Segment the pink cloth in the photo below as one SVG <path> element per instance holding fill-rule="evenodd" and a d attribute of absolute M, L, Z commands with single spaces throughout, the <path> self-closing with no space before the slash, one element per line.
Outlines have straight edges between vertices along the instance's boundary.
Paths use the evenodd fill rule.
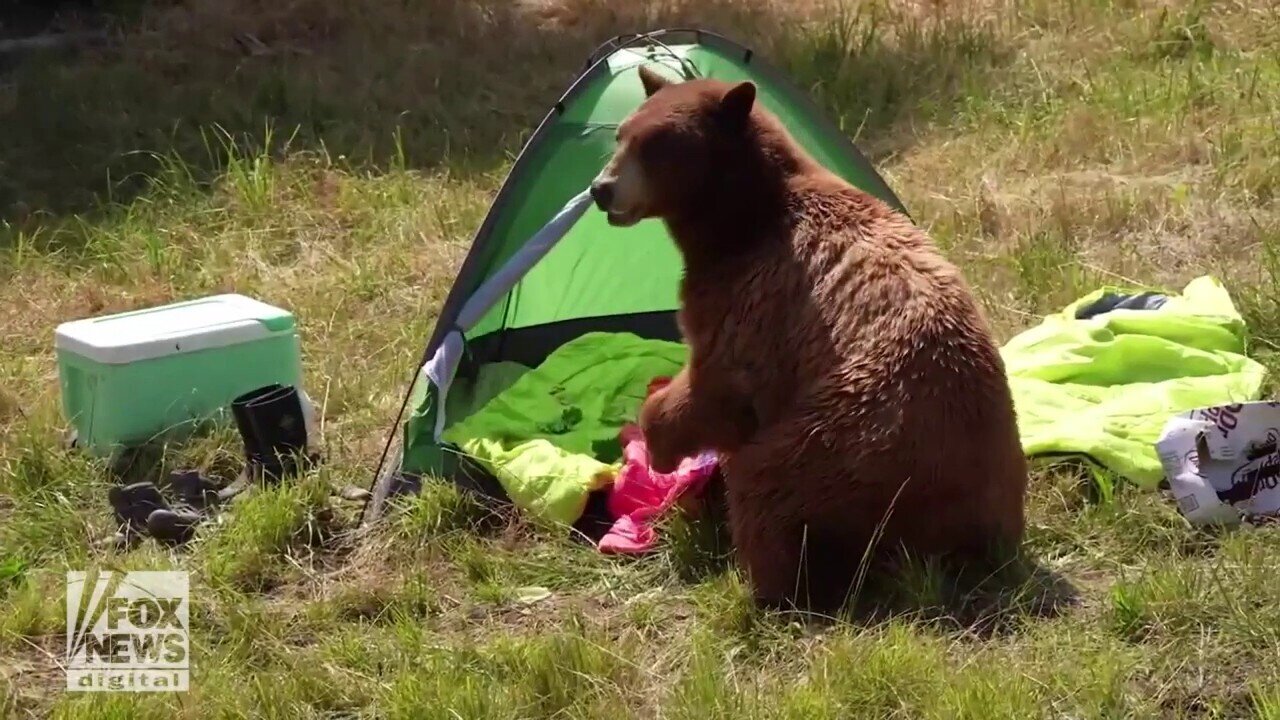
<path fill-rule="evenodd" d="M 682 460 L 676 471 L 666 474 L 653 472 L 650 468 L 647 446 L 637 427 L 630 424 L 621 431 L 620 438 L 624 446 L 624 463 L 607 500 L 607 506 L 615 521 L 609 532 L 599 541 L 598 548 L 601 552 L 634 554 L 646 552 L 656 544 L 656 536 L 651 523 L 687 493 L 699 494 L 717 469 L 717 456 L 710 451 Z"/>

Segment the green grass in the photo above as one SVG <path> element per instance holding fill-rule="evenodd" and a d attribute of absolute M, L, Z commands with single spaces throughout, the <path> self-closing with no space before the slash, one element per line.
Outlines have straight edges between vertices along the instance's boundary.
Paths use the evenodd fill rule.
<path fill-rule="evenodd" d="M 520 143 L 595 44 L 616 32 L 693 23 L 727 31 L 782 65 L 875 160 L 916 217 L 967 273 L 1003 340 L 1101 283 L 1130 280 L 1176 288 L 1202 273 L 1223 278 L 1247 319 L 1258 359 L 1280 370 L 1280 12 L 1268 1 L 1002 0 L 831 5 L 708 0 L 604 5 L 583 0 L 369 3 L 317 0 L 280 4 L 187 0 L 130 14 L 117 48 L 28 57 L 0 71 L 0 594 L 0 715 L 71 717 L 809 718 L 814 717 L 1280 717 L 1279 532 L 1264 527 L 1212 535 L 1187 527 L 1165 496 L 1049 470 L 1034 476 L 1028 547 L 1040 567 L 1008 585 L 962 590 L 927 566 L 912 568 L 834 623 L 757 612 L 711 527 L 672 518 L 661 552 L 641 560 L 614 559 L 518 519 L 498 518 L 444 486 L 410 499 L 372 536 L 353 535 L 358 506 L 329 494 L 332 488 L 366 484 L 409 374 L 473 232 Z M 232 289 L 295 309 L 301 322 L 307 388 L 324 409 L 326 463 L 289 486 L 244 497 L 181 552 L 146 544 L 122 553 L 93 545 L 110 532 L 106 467 L 63 449 L 51 331 L 64 320 Z M 106 567 L 190 569 L 193 586 L 194 689 L 183 697 L 62 693 L 63 571 Z M 196 466 L 227 478 L 239 469 L 233 431 L 163 449 L 162 467 Z M 247 53 L 235 39 L 249 33 L 267 50 Z"/>

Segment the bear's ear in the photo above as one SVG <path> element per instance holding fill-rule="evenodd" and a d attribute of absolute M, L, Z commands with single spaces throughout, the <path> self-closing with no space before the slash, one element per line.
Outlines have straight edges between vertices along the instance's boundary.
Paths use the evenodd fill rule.
<path fill-rule="evenodd" d="M 756 87 L 751 81 L 745 81 L 736 85 L 727 91 L 720 102 L 720 117 L 730 129 L 739 130 L 745 127 L 756 98 Z"/>
<path fill-rule="evenodd" d="M 638 72 L 647 97 L 651 96 L 670 83 L 670 81 L 647 66 L 640 66 Z"/>

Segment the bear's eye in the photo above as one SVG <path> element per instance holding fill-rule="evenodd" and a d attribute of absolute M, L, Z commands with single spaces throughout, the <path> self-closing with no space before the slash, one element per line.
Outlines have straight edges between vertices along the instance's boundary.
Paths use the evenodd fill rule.
<path fill-rule="evenodd" d="M 689 134 L 671 130 L 665 130 L 650 134 L 644 138 L 640 148 L 641 155 L 648 163 L 659 163 L 678 159 L 687 160 L 689 154 L 696 149 L 696 141 Z"/>

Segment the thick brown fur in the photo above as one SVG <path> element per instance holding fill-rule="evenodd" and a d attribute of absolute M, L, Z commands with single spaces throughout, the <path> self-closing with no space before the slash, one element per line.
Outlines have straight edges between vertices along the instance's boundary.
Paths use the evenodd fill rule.
<path fill-rule="evenodd" d="M 656 470 L 672 470 L 680 457 L 708 447 L 722 452 L 734 548 L 760 603 L 831 611 L 843 602 L 865 554 L 875 560 L 902 549 L 915 555 L 987 559 L 1021 544 L 1027 471 L 1003 364 L 985 318 L 961 274 L 910 220 L 820 166 L 795 143 L 777 119 L 755 102 L 754 86 L 706 80 L 670 83 L 648 70 L 640 71 L 649 99 L 620 126 L 618 152 L 596 181 L 597 201 L 618 225 L 658 216 L 666 223 L 686 262 L 678 321 L 692 354 L 687 368 L 643 405 L 641 420 Z"/>

